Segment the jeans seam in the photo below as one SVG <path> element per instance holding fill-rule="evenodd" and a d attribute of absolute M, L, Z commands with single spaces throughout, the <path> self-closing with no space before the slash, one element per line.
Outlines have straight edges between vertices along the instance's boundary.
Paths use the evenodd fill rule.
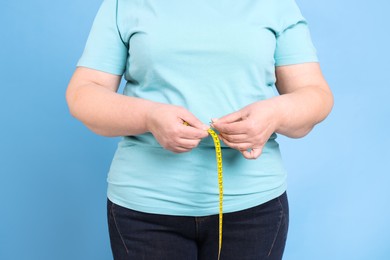
<path fill-rule="evenodd" d="M 111 208 L 111 213 L 114 223 L 116 229 L 122 242 L 127 254 L 129 253 L 129 251 L 124 240 L 117 223 L 114 210 L 115 205 L 116 204 L 112 203 Z"/>
<path fill-rule="evenodd" d="M 271 247 L 268 253 L 268 258 L 271 255 L 273 248 L 275 244 L 283 222 L 283 219 L 285 215 L 283 206 L 281 202 L 279 197 L 277 200 L 281 209 L 280 215 L 279 217 L 280 219 L 278 224 L 277 231 L 275 234 Z"/>
<path fill-rule="evenodd" d="M 282 202 L 280 200 L 280 196 L 278 199 L 280 205 L 282 209 L 284 219 L 287 220 L 286 211 L 284 207 Z"/>

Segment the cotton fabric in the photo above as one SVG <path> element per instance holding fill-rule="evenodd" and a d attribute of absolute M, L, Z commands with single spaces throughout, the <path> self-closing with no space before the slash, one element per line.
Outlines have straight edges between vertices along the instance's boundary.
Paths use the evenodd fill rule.
<path fill-rule="evenodd" d="M 316 52 L 311 40 L 306 20 L 293 0 L 242 0 L 211 1 L 207 0 L 190 1 L 186 0 L 105 0 L 96 17 L 83 54 L 77 65 L 124 76 L 126 83 L 124 95 L 185 107 L 205 124 L 209 123 L 211 118 L 217 118 L 236 111 L 251 103 L 275 96 L 275 67 L 308 62 L 317 62 Z M 108 177 L 108 198 L 114 203 L 130 209 L 150 213 L 189 216 L 207 216 L 218 212 L 218 184 L 213 143 L 210 137 L 203 140 L 198 147 L 187 153 L 175 154 L 162 148 L 150 132 L 141 135 L 123 137 L 114 156 Z M 286 175 L 275 133 L 265 145 L 262 155 L 257 160 L 247 160 L 238 151 L 222 145 L 224 169 L 224 212 L 233 212 L 249 208 L 270 201 L 286 191 Z"/>

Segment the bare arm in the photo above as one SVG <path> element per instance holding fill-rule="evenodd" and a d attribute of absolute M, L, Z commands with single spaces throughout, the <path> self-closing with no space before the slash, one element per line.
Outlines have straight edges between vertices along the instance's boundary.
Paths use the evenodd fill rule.
<path fill-rule="evenodd" d="M 277 80 L 276 84 L 278 90 L 281 95 L 275 98 L 275 103 L 278 108 L 279 117 L 280 119 L 276 132 L 294 138 L 299 138 L 305 136 L 318 123 L 325 119 L 332 109 L 333 103 L 333 96 L 329 87 L 322 74 L 318 63 L 307 63 L 303 64 L 276 67 Z"/>
<path fill-rule="evenodd" d="M 174 152 L 184 152 L 196 147 L 201 138 L 207 137 L 206 127 L 188 111 L 181 107 L 154 102 L 138 98 L 130 97 L 118 94 L 117 92 L 121 77 L 119 76 L 87 68 L 80 67 L 76 69 L 67 89 L 66 97 L 71 114 L 82 122 L 95 133 L 106 136 L 123 136 L 136 135 L 148 132 L 153 134 L 163 147 Z M 194 127 L 187 127 L 182 124 L 184 120 L 188 122 Z"/>
<path fill-rule="evenodd" d="M 134 135 L 143 133 L 147 131 L 145 119 L 147 111 L 153 108 L 154 104 L 152 102 L 124 96 L 116 93 L 120 83 L 121 78 L 120 76 L 80 67 L 76 70 L 70 82 L 66 93 L 66 97 L 71 114 L 82 122 L 95 133 L 106 136 Z"/>
<path fill-rule="evenodd" d="M 294 65 L 276 67 L 277 85 L 277 89 L 281 95 L 264 101 L 259 101 L 249 105 L 238 111 L 214 121 L 213 126 L 220 131 L 221 139 L 229 146 L 242 152 L 245 158 L 254 159 L 259 157 L 265 144 L 273 132 L 276 132 L 290 137 L 297 138 L 305 136 L 318 123 L 325 119 L 330 112 L 333 105 L 333 97 L 329 88 L 322 74 L 318 63 L 306 63 Z"/>

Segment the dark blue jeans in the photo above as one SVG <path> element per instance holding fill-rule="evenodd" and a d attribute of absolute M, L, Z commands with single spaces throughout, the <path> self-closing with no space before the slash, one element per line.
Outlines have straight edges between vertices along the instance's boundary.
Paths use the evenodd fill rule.
<path fill-rule="evenodd" d="M 150 260 L 216 260 L 218 253 L 218 215 L 202 217 L 195 217 L 173 216 L 143 213 L 128 209 L 115 204 L 108 200 L 108 220 L 111 246 L 113 254 L 115 260 L 139 260 L 143 259 Z M 264 204 L 245 210 L 232 213 L 225 213 L 223 221 L 223 236 L 221 260 L 250 260 L 267 259 L 278 260 L 282 258 L 287 236 L 289 215 L 287 195 L 285 194 Z"/>

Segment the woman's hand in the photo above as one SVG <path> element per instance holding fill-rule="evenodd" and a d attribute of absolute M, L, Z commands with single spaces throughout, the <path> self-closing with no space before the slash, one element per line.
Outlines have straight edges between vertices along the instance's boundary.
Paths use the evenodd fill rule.
<path fill-rule="evenodd" d="M 219 131 L 221 140 L 228 146 L 241 152 L 246 159 L 257 159 L 261 154 L 264 146 L 277 127 L 278 123 L 278 117 L 276 113 L 276 108 L 273 104 L 273 100 L 266 100 L 264 101 L 259 101 L 245 107 L 238 111 L 225 116 L 219 119 L 213 119 L 212 127 Z"/>
<path fill-rule="evenodd" d="M 71 113 L 93 131 L 98 134 L 105 136 L 131 136 L 151 132 L 162 146 L 166 149 L 176 153 L 189 151 L 198 145 L 201 139 L 208 136 L 207 129 L 210 127 L 203 124 L 188 111 L 181 107 L 159 103 L 144 99 L 122 95 L 117 93 L 121 77 L 96 70 L 80 67 L 75 72 L 69 85 L 67 92 L 67 99 Z M 183 122 L 187 122 L 190 126 L 183 125 Z"/>
<path fill-rule="evenodd" d="M 148 131 L 152 133 L 161 146 L 166 149 L 175 153 L 180 153 L 187 152 L 198 146 L 199 142 L 204 138 L 208 136 L 207 130 L 210 126 L 205 125 L 194 116 L 194 115 L 184 108 L 172 105 L 158 103 L 150 109 L 148 113 L 147 112 L 146 124 Z M 188 126 L 182 123 L 186 122 L 190 125 Z"/>
<path fill-rule="evenodd" d="M 265 144 L 273 132 L 294 138 L 301 138 L 310 132 L 315 125 L 325 119 L 332 109 L 333 103 L 333 96 L 329 87 L 322 75 L 320 67 L 318 63 L 304 63 L 292 65 L 276 67 L 276 86 L 280 95 L 263 101 L 256 102 L 236 112 L 223 117 L 213 122 L 212 126 L 216 128 L 220 133 L 221 139 L 229 146 L 242 152 L 245 158 L 251 159 L 255 159 L 259 157 Z"/>

